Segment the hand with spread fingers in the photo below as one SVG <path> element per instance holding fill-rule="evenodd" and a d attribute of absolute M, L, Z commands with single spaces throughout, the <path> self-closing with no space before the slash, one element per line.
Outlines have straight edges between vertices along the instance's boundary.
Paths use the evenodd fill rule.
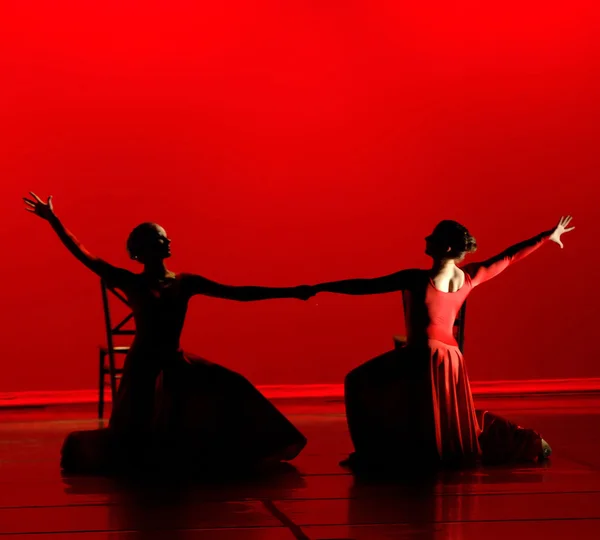
<path fill-rule="evenodd" d="M 33 200 L 24 196 L 23 200 L 25 203 L 25 210 L 35 214 L 45 220 L 49 221 L 54 215 L 52 200 L 52 196 L 49 196 L 46 202 L 45 202 L 33 192 L 29 192 Z"/>
<path fill-rule="evenodd" d="M 561 235 L 568 232 L 572 231 L 576 227 L 571 227 L 567 228 L 572 219 L 572 216 L 568 216 L 566 217 L 561 217 L 561 219 L 549 238 L 552 241 L 558 244 L 562 249 L 564 246 L 561 240 Z"/>

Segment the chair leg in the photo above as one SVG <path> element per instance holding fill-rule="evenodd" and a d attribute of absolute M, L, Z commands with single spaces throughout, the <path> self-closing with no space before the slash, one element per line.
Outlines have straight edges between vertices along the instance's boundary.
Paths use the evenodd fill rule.
<path fill-rule="evenodd" d="M 115 370 L 115 361 L 114 352 L 109 349 L 108 353 L 109 361 L 109 375 L 111 392 L 111 396 L 112 404 L 114 405 L 116 399 L 117 391 L 117 382 Z"/>
<path fill-rule="evenodd" d="M 98 419 L 103 419 L 104 406 L 105 376 L 104 364 L 105 360 L 105 353 L 101 350 L 99 354 L 99 388 L 98 411 Z"/>

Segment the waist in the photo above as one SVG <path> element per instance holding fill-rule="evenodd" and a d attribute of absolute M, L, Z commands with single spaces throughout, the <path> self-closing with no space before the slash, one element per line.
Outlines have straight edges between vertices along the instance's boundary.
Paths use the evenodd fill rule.
<path fill-rule="evenodd" d="M 147 353 L 157 353 L 159 354 L 176 353 L 181 350 L 180 344 L 178 339 L 168 340 L 162 339 L 142 338 L 136 337 L 131 345 L 131 349 L 139 352 L 143 351 Z"/>
<path fill-rule="evenodd" d="M 439 343 L 451 347 L 458 347 L 458 343 L 452 331 L 448 331 L 437 327 L 431 327 L 422 333 L 410 333 L 407 337 L 407 345 L 414 346 L 427 346 L 433 343 Z"/>

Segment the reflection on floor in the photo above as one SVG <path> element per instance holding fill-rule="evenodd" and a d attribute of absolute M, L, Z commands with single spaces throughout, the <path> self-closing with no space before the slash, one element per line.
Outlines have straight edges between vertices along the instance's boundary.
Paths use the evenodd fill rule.
<path fill-rule="evenodd" d="M 503 399 L 476 403 L 541 431 L 553 447 L 554 454 L 550 464 L 517 468 L 496 468 L 440 475 L 431 481 L 414 484 L 355 478 L 337 464 L 351 449 L 341 402 L 318 400 L 278 402 L 278 406 L 304 431 L 310 442 L 302 455 L 291 465 L 263 479 L 204 485 L 169 482 L 158 485 L 151 476 L 141 481 L 125 483 L 105 478 L 62 477 L 58 465 L 58 451 L 66 432 L 98 426 L 92 407 L 0 410 L 0 539 L 40 540 L 165 539 L 267 540 L 300 539 L 343 539 L 372 540 L 396 538 L 437 539 L 600 539 L 600 396 L 559 398 Z"/>

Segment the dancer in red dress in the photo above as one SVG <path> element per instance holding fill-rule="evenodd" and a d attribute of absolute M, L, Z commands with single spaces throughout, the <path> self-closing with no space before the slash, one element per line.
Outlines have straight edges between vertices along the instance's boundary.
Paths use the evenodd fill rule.
<path fill-rule="evenodd" d="M 249 381 L 235 372 L 181 350 L 179 343 L 189 299 L 198 294 L 239 301 L 250 301 L 283 298 L 308 299 L 312 294 L 310 287 L 275 288 L 223 285 L 194 274 L 175 274 L 167 269 L 164 260 L 170 256 L 170 240 L 162 227 L 151 222 L 135 227 L 128 240 L 127 247 L 132 258 L 144 265 L 143 273 L 137 274 L 114 266 L 88 253 L 54 214 L 51 196 L 46 203 L 31 192 L 32 198 L 24 198 L 26 209 L 48 221 L 63 243 L 76 258 L 110 285 L 124 292 L 132 309 L 136 326 L 135 338 L 125 361 L 123 375 L 107 429 L 75 432 L 68 436 L 63 446 L 62 465 L 66 471 L 87 472 L 118 468 L 127 470 L 153 463 L 159 467 L 208 468 L 221 464 L 229 468 L 252 466 L 269 461 L 292 460 L 304 448 L 306 439 Z"/>
<path fill-rule="evenodd" d="M 453 325 L 463 303 L 474 288 L 499 274 L 511 265 L 527 256 L 550 240 L 562 246 L 561 235 L 571 230 L 568 226 L 572 217 L 561 218 L 557 227 L 516 245 L 487 261 L 459 266 L 466 254 L 476 251 L 476 243 L 465 227 L 454 221 L 442 221 L 426 239 L 426 252 L 433 260 L 432 270 L 409 269 L 376 279 L 354 279 L 317 285 L 315 290 L 354 295 L 377 294 L 402 290 L 406 298 L 407 345 L 399 350 L 390 352 L 371 360 L 350 372 L 345 379 L 345 399 L 348 424 L 355 450 L 349 464 L 382 462 L 390 459 L 407 463 L 418 461 L 430 464 L 464 465 L 481 461 L 485 463 L 504 463 L 542 459 L 550 455 L 551 449 L 536 431 L 522 428 L 486 411 L 476 411 L 463 358 L 453 334 Z"/>

